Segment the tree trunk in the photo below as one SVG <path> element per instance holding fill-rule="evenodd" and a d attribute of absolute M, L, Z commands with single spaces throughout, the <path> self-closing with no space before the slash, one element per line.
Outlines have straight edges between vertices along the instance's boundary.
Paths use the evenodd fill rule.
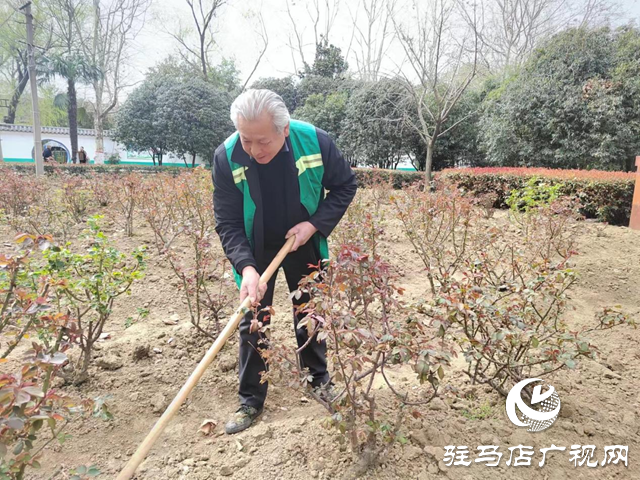
<path fill-rule="evenodd" d="M 94 118 L 95 140 L 96 144 L 95 149 L 94 164 L 104 164 L 103 108 L 102 101 L 103 101 L 104 79 L 94 81 L 95 101 Z M 103 68 L 104 58 L 97 58 L 98 43 L 102 40 L 99 34 L 101 18 L 100 11 L 100 0 L 93 0 L 94 12 L 94 23 L 93 27 L 94 33 L 92 48 L 92 54 L 95 64 L 99 67 Z"/>
<path fill-rule="evenodd" d="M 205 82 L 208 78 L 207 68 L 206 53 L 205 43 L 206 41 L 206 30 L 205 30 L 201 33 L 200 38 L 200 52 L 202 68 L 204 78 Z"/>
<path fill-rule="evenodd" d="M 95 141 L 96 144 L 95 149 L 94 164 L 104 164 L 104 135 L 103 130 L 102 101 L 103 85 L 100 80 L 94 84 L 94 89 L 96 96 L 95 100 L 94 119 Z"/>
<path fill-rule="evenodd" d="M 425 192 L 431 188 L 432 174 L 432 168 L 433 154 L 435 143 L 435 138 L 428 142 L 427 147 L 426 159 L 425 164 L 425 182 L 426 180 L 425 188 Z"/>
<path fill-rule="evenodd" d="M 14 124 L 17 108 L 22 94 L 29 80 L 28 73 L 25 73 L 19 80 L 18 84 L 15 89 L 11 99 L 9 103 L 8 113 L 4 118 L 4 123 L 10 124 Z"/>
<path fill-rule="evenodd" d="M 74 165 L 77 161 L 78 143 L 77 107 L 77 98 L 75 84 L 75 79 L 72 77 L 67 80 L 68 82 L 68 114 L 71 150 L 71 160 Z"/>
<path fill-rule="evenodd" d="M 192 168 L 195 168 L 196 157 L 196 153 L 194 153 L 196 152 L 192 153 Z"/>
<path fill-rule="evenodd" d="M 95 138 L 95 144 L 96 142 L 94 161 L 95 164 L 104 164 L 104 138 L 102 118 L 100 114 L 96 113 L 94 118 Z"/>
<path fill-rule="evenodd" d="M 441 126 L 443 122 L 441 117 L 439 117 L 435 125 L 434 131 L 427 144 L 427 150 L 425 168 L 425 178 L 426 180 L 425 191 L 430 191 L 432 188 L 432 172 L 433 154 L 435 149 L 435 145 L 441 131 Z"/>

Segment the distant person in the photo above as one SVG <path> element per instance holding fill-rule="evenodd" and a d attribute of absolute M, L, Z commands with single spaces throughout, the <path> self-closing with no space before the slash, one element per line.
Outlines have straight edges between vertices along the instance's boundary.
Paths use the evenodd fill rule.
<path fill-rule="evenodd" d="M 80 164 L 86 164 L 88 160 L 88 155 L 86 151 L 85 152 L 84 147 L 81 146 L 79 151 L 78 152 L 78 159 Z"/>
<path fill-rule="evenodd" d="M 45 162 L 50 161 L 54 161 L 54 159 L 52 151 L 49 144 L 47 144 L 43 152 L 43 157 Z"/>

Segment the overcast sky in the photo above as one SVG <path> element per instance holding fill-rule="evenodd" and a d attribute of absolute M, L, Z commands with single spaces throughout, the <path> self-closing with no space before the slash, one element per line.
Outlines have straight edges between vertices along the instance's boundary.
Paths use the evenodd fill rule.
<path fill-rule="evenodd" d="M 288 36 L 291 31 L 291 23 L 287 13 L 286 4 L 287 0 L 229 0 L 223 8 L 217 22 L 218 33 L 215 38 L 218 44 L 217 55 L 234 59 L 243 76 L 242 80 L 246 79 L 255 63 L 260 51 L 261 41 L 256 31 L 259 29 L 258 12 L 262 12 L 269 41 L 268 49 L 252 79 L 268 76 L 281 77 L 295 72 L 290 50 L 287 46 Z M 193 24 L 189 7 L 184 0 L 153 0 L 145 26 L 135 42 L 138 53 L 135 63 L 137 72 L 142 72 L 159 62 L 169 54 L 177 52 L 178 44 L 169 32 L 177 32 L 181 24 L 189 27 Z M 355 0 L 342 0 L 338 15 L 331 31 L 331 42 L 341 47 L 348 45 L 353 29 L 350 8 L 354 15 L 359 2 Z M 314 54 L 314 37 L 304 0 L 294 1 L 289 0 L 292 13 L 304 31 L 303 36 L 310 57 Z"/>
<path fill-rule="evenodd" d="M 289 1 L 294 17 L 299 23 L 306 43 L 308 61 L 313 61 L 314 39 L 312 26 L 305 8 L 310 0 L 227 0 L 217 20 L 217 60 L 223 57 L 234 59 L 244 81 L 253 67 L 260 50 L 260 41 L 256 31 L 259 27 L 257 13 L 261 11 L 264 19 L 269 40 L 268 49 L 252 79 L 269 76 L 281 77 L 295 72 L 291 51 L 287 46 L 288 38 L 291 32 L 291 23 L 287 14 L 286 5 Z M 136 39 L 127 77 L 131 85 L 142 80 L 147 70 L 171 54 L 178 54 L 178 44 L 169 32 L 177 33 L 181 26 L 191 28 L 193 24 L 189 7 L 185 0 L 152 0 L 143 28 Z M 362 21 L 362 15 L 358 11 L 359 0 L 341 0 L 337 16 L 330 34 L 330 41 L 346 51 L 353 36 L 353 17 L 358 16 Z M 615 23 L 626 23 L 632 20 L 640 24 L 640 0 L 620 0 L 619 3 L 626 13 Z M 387 71 L 395 69 L 394 59 L 399 57 L 393 49 L 385 65 Z M 400 9 L 406 15 L 410 15 L 410 9 Z M 353 66 L 353 57 L 348 59 Z M 328 0 L 332 5 L 334 0 Z"/>

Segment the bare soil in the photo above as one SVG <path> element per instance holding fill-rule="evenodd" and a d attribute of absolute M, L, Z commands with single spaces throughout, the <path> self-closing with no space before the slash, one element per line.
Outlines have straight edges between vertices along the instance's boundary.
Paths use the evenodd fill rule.
<path fill-rule="evenodd" d="M 583 361 L 576 370 L 562 371 L 550 379 L 563 401 L 559 420 L 550 428 L 534 435 L 516 427 L 506 417 L 503 399 L 482 387 L 470 386 L 462 373 L 449 370 L 444 380 L 477 397 L 477 401 L 446 396 L 423 410 L 421 419 L 408 418 L 404 431 L 409 443 L 395 446 L 382 464 L 366 474 L 366 478 L 386 479 L 409 478 L 493 479 L 640 478 L 640 392 L 640 332 L 627 326 L 591 334 L 601 353 L 597 361 Z M 207 350 L 210 342 L 198 336 L 189 322 L 187 310 L 172 271 L 151 254 L 145 279 L 133 287 L 132 295 L 119 301 L 106 330 L 112 337 L 99 344 L 98 358 L 91 370 L 91 380 L 79 387 L 63 387 L 70 396 L 111 396 L 107 402 L 115 420 L 108 423 L 93 417 L 69 426 L 70 439 L 62 446 L 50 446 L 44 453 L 41 472 L 29 472 L 29 478 L 64 478 L 68 469 L 81 465 L 97 465 L 103 474 L 98 478 L 114 478 L 168 405 Z M 264 415 L 251 429 L 230 437 L 222 432 L 226 419 L 237 407 L 237 341 L 235 337 L 224 349 L 149 454 L 136 479 L 271 479 L 346 478 L 353 461 L 346 445 L 339 445 L 337 433 L 323 429 L 320 423 L 327 413 L 311 399 L 284 387 L 271 386 Z M 579 253 L 573 260 L 581 278 L 570 294 L 571 309 L 567 314 L 571 326 L 577 328 L 594 323 L 594 314 L 604 306 L 618 304 L 637 318 L 640 311 L 640 231 L 581 221 L 574 231 Z M 427 277 L 392 215 L 387 215 L 387 225 L 383 238 L 382 254 L 402 272 L 401 285 L 405 287 L 407 300 L 418 300 L 427 290 Z M 570 460 L 571 445 L 596 445 L 596 460 L 602 461 L 604 445 L 628 445 L 630 466 L 574 467 Z M 446 467 L 443 461 L 445 445 L 467 445 L 473 461 L 478 445 L 498 445 L 504 457 L 495 469 L 476 462 L 467 467 Z M 276 289 L 276 315 L 272 322 L 276 341 L 295 342 L 286 284 L 281 276 Z M 152 232 L 139 224 L 133 238 L 128 238 L 113 225 L 106 232 L 123 251 L 152 241 Z M 506 466 L 510 447 L 522 444 L 535 448 L 532 466 Z M 149 317 L 125 329 L 125 320 L 145 305 L 150 311 Z M 564 452 L 551 452 L 544 467 L 539 467 L 540 449 L 553 445 L 567 448 Z M 197 431 L 204 419 L 212 419 L 217 425 L 209 437 Z M 415 381 L 411 372 L 395 372 L 408 389 Z M 0 245 L 10 241 L 12 233 L 5 226 L 0 232 Z M 135 359 L 133 350 L 149 347 L 149 357 Z M 492 222 L 506 226 L 506 213 L 497 212 Z M 178 325 L 165 324 L 177 315 Z M 381 385 L 379 396 L 389 395 Z"/>

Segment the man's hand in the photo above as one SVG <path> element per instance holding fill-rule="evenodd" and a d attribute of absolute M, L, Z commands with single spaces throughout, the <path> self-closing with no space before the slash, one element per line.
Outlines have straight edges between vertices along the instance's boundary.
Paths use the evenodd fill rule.
<path fill-rule="evenodd" d="M 242 303 L 246 297 L 250 297 L 253 304 L 254 304 L 260 301 L 264 295 L 267 289 L 267 283 L 259 285 L 260 276 L 257 271 L 253 266 L 247 266 L 242 271 L 242 279 L 240 291 L 240 302 Z"/>
<path fill-rule="evenodd" d="M 310 222 L 306 221 L 298 224 L 291 228 L 287 233 L 285 237 L 287 239 L 293 235 L 296 236 L 293 247 L 292 247 L 291 251 L 295 251 L 301 246 L 305 244 L 317 231 L 317 230 Z"/>

